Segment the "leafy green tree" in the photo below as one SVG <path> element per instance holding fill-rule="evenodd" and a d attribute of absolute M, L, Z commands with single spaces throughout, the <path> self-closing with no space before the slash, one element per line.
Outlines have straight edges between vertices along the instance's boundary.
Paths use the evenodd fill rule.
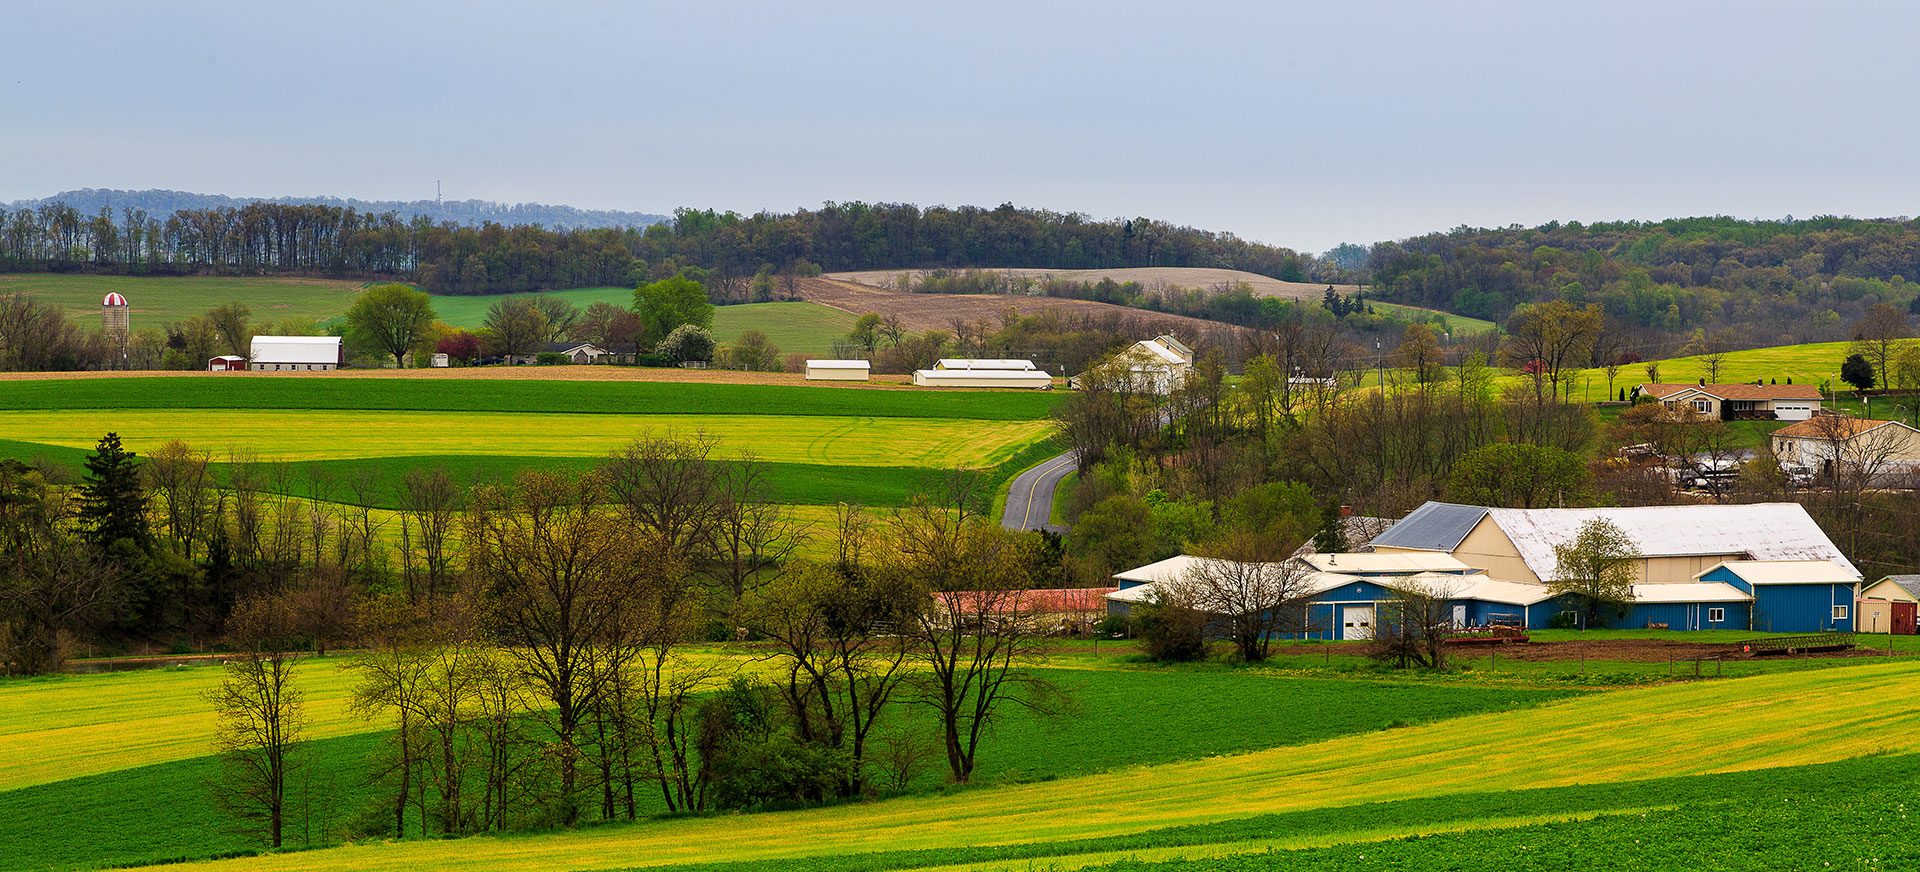
<path fill-rule="evenodd" d="M 1586 627 L 1602 625 L 1602 610 L 1625 608 L 1634 603 L 1633 585 L 1637 579 L 1642 556 L 1633 540 L 1615 524 L 1603 518 L 1596 518 L 1583 524 L 1574 541 L 1555 546 L 1556 569 L 1546 585 L 1552 594 L 1573 596 L 1582 603 L 1586 612 Z"/>
<path fill-rule="evenodd" d="M 682 324 L 660 341 L 654 350 L 656 354 L 667 356 L 680 363 L 712 360 L 716 345 L 708 329 L 692 324 Z"/>
<path fill-rule="evenodd" d="M 357 337 L 394 358 L 397 367 L 404 368 L 408 354 L 431 339 L 435 315 L 429 295 L 404 284 L 388 283 L 373 286 L 361 294 L 349 307 L 345 316 L 349 327 Z"/>
<path fill-rule="evenodd" d="M 689 324 L 702 328 L 711 328 L 713 308 L 703 285 L 695 279 L 680 275 L 652 282 L 638 288 L 634 294 L 634 311 L 641 321 L 641 343 L 659 342 L 680 327 Z"/>
<path fill-rule="evenodd" d="M 117 541 L 128 540 L 144 550 L 149 545 L 150 535 L 147 520 L 148 499 L 135 453 L 124 450 L 119 435 L 110 432 L 100 439 L 94 453 L 85 460 L 86 475 L 81 487 L 80 523 L 90 543 L 103 550 Z"/>
<path fill-rule="evenodd" d="M 249 326 L 250 308 L 240 302 L 229 302 L 208 311 L 206 318 L 217 332 L 220 340 L 232 355 L 243 356 L 250 354 L 250 343 L 252 332 Z"/>
<path fill-rule="evenodd" d="M 1872 364 L 1861 354 L 1856 353 L 1848 356 L 1843 362 L 1840 373 L 1841 379 L 1861 391 L 1871 390 L 1877 382 L 1877 374 Z"/>
<path fill-rule="evenodd" d="M 1470 450 L 1455 463 L 1448 490 L 1449 499 L 1468 504 L 1518 508 L 1535 508 L 1558 504 L 1586 502 L 1590 497 L 1591 475 L 1579 456 L 1563 449 L 1524 443 L 1495 443 Z"/>

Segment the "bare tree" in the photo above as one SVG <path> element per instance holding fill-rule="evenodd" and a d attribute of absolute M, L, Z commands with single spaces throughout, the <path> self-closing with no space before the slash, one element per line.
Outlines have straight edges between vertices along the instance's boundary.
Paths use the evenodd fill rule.
<path fill-rule="evenodd" d="M 1181 591 L 1179 599 L 1208 614 L 1214 635 L 1232 641 L 1242 662 L 1262 662 L 1269 656 L 1271 641 L 1278 636 L 1305 632 L 1306 600 L 1313 595 L 1312 570 L 1301 562 L 1286 559 L 1298 542 L 1289 539 L 1284 542 L 1255 531 L 1236 529 L 1220 540 L 1200 549 L 1186 575 L 1172 584 Z"/>
<path fill-rule="evenodd" d="M 1535 371 L 1535 391 L 1539 398 L 1557 397 L 1570 369 L 1577 368 L 1578 362 L 1586 359 L 1593 343 L 1600 334 L 1603 320 L 1601 306 L 1596 303 L 1580 308 L 1560 299 L 1519 308 L 1509 320 L 1507 327 L 1508 340 L 1504 352 L 1510 364 L 1516 368 L 1532 367 Z"/>
<path fill-rule="evenodd" d="M 1884 382 L 1890 382 L 1900 348 L 1914 334 L 1905 311 L 1886 303 L 1876 303 L 1868 307 L 1861 320 L 1853 325 L 1850 353 L 1859 354 L 1871 363 Z"/>
<path fill-rule="evenodd" d="M 716 489 L 718 504 L 713 524 L 711 549 L 719 559 L 719 574 L 734 599 L 738 600 L 764 572 L 778 570 L 798 547 L 806 530 L 795 521 L 790 507 L 776 501 L 765 467 L 750 453 L 739 461 L 722 466 Z"/>
<path fill-rule="evenodd" d="M 614 506 L 632 529 L 657 538 L 668 560 L 691 563 L 707 556 L 720 515 L 721 475 L 718 462 L 710 458 L 719 440 L 703 435 L 685 437 L 669 436 L 638 439 L 602 461 L 599 475 Z"/>
<path fill-rule="evenodd" d="M 444 467 L 410 469 L 402 478 L 398 498 L 400 513 L 402 578 L 410 599 L 417 603 L 452 592 L 453 539 L 458 527 L 459 511 L 464 493 Z"/>
<path fill-rule="evenodd" d="M 1390 599 L 1381 604 L 1375 623 L 1373 657 L 1406 668 L 1410 666 L 1438 669 L 1446 669 L 1446 641 L 1455 629 L 1452 614 L 1452 601 L 1457 598 L 1461 585 L 1461 577 L 1436 574 L 1421 574 L 1382 581 L 1391 594 Z"/>
<path fill-rule="evenodd" d="M 289 810 L 289 789 L 295 782 L 306 725 L 302 693 L 294 684 L 296 635 L 292 605 L 281 595 L 260 595 L 240 601 L 229 620 L 228 640 L 236 652 L 225 661 L 225 675 L 220 685 L 207 696 L 216 713 L 215 746 L 222 758 L 223 772 L 215 797 L 223 808 L 251 824 L 275 848 L 282 847 Z"/>

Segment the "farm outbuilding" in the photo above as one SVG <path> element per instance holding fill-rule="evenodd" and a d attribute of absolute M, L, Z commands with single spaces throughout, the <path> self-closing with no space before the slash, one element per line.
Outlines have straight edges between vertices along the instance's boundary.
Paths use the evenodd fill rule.
<path fill-rule="evenodd" d="M 236 355 L 221 355 L 209 359 L 207 369 L 211 372 L 222 372 L 243 371 L 247 370 L 247 359 Z"/>
<path fill-rule="evenodd" d="M 811 359 L 806 361 L 805 380 L 842 381 L 853 381 L 864 382 L 870 379 L 871 365 L 869 361 L 848 359 Z"/>
<path fill-rule="evenodd" d="M 1827 560 L 1791 560 L 1757 561 L 1736 560 L 1723 562 L 1700 574 L 1699 581 L 1724 583 L 1748 595 L 1751 603 L 1751 628 L 1763 631 L 1801 633 L 1834 631 L 1851 632 L 1855 627 L 1852 613 L 1859 576 L 1849 567 L 1843 568 Z"/>
<path fill-rule="evenodd" d="M 1861 632 L 1888 632 L 1898 635 L 1911 635 L 1920 632 L 1920 575 L 1890 575 L 1864 588 L 1856 598 L 1856 625 Z"/>
<path fill-rule="evenodd" d="M 1097 381 L 1126 384 L 1133 390 L 1162 395 L 1166 395 L 1183 386 L 1194 368 L 1194 351 L 1172 335 L 1162 335 L 1150 340 L 1139 341 L 1098 365 L 1092 372 L 1101 377 Z M 1083 389 L 1089 374 L 1069 378 L 1068 387 L 1076 390 Z"/>
<path fill-rule="evenodd" d="M 913 382 L 917 386 L 940 387 L 1002 388 L 1049 389 L 1053 386 L 1053 377 L 1046 372 L 1032 369 L 1023 370 L 1009 369 L 1003 370 L 981 369 L 935 369 L 914 371 Z"/>
<path fill-rule="evenodd" d="M 327 371 L 336 369 L 344 364 L 344 348 L 340 337 L 328 336 L 255 336 L 251 343 L 250 369 L 257 371 Z"/>

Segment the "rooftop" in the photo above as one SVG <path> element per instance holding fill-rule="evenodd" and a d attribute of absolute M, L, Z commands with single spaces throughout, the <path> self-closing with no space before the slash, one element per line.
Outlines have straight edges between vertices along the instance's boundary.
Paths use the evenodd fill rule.
<path fill-rule="evenodd" d="M 1887 425 L 1906 426 L 1900 422 L 1887 420 L 1873 420 L 1840 415 L 1818 415 L 1774 431 L 1773 436 L 1824 439 L 1850 439 Z"/>
<path fill-rule="evenodd" d="M 1638 386 L 1641 392 L 1660 400 L 1689 391 L 1698 391 L 1722 400 L 1823 399 L 1820 391 L 1816 385 L 1773 384 L 1765 385 L 1748 383 L 1726 384 L 1645 383 Z"/>
<path fill-rule="evenodd" d="M 1731 560 L 1721 562 L 1714 567 L 1695 575 L 1696 579 L 1723 567 L 1751 585 L 1830 583 L 1850 584 L 1860 580 L 1858 576 L 1828 560 Z"/>
<path fill-rule="evenodd" d="M 1364 553 L 1311 553 L 1300 555 L 1301 559 L 1316 570 L 1331 572 L 1381 574 L 1413 574 L 1425 572 L 1469 572 L 1473 568 L 1445 553 L 1406 553 L 1368 552 Z"/>

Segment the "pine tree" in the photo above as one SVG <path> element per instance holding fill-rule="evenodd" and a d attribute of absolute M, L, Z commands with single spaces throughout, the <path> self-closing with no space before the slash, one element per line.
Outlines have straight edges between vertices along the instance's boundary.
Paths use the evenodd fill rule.
<path fill-rule="evenodd" d="M 129 540 L 144 551 L 150 543 L 147 516 L 148 500 L 134 453 L 124 450 L 116 433 L 108 433 L 99 442 L 93 454 L 85 460 L 86 476 L 81 486 L 81 503 L 79 519 L 90 543 L 103 550 L 116 541 Z"/>

